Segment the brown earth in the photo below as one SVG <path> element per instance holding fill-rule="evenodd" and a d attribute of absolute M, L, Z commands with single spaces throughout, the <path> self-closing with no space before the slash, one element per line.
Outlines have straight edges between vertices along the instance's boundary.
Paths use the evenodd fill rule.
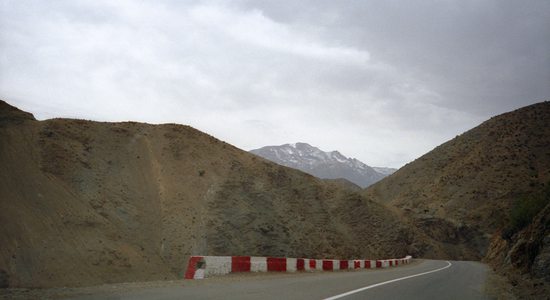
<path fill-rule="evenodd" d="M 271 163 L 187 126 L 171 124 L 109 123 L 62 119 L 36 121 L 33 116 L 0 101 L 0 235 L 0 287 L 40 287 L 83 286 L 119 282 L 181 279 L 188 255 L 245 255 L 298 257 L 379 258 L 411 254 L 417 257 L 455 259 L 485 260 L 514 284 L 516 294 L 527 297 L 543 295 L 548 287 L 550 269 L 548 205 L 521 227 L 511 227 L 514 209 L 527 197 L 546 189 L 550 181 L 550 103 L 544 102 L 496 117 L 442 145 L 364 191 L 344 180 L 321 180 L 301 172 Z"/>
<path fill-rule="evenodd" d="M 405 166 L 392 175 L 365 190 L 365 195 L 374 200 L 397 208 L 416 225 L 424 229 L 426 233 L 438 240 L 458 244 L 465 244 L 474 251 L 471 255 L 463 254 L 464 258 L 482 258 L 485 254 L 490 238 L 494 232 L 503 228 L 509 223 L 509 212 L 516 201 L 522 196 L 540 189 L 550 182 L 550 103 L 543 102 L 492 118 L 479 126 L 439 146 L 430 152 Z"/>
<path fill-rule="evenodd" d="M 0 281 L 4 287 L 35 287 L 80 286 L 119 282 L 181 279 L 188 255 L 245 255 L 298 257 L 373 258 L 403 256 L 408 254 L 413 233 L 389 210 L 382 205 L 368 200 L 350 186 L 341 182 L 325 182 L 304 173 L 271 163 L 187 126 L 171 124 L 153 125 L 130 122 L 118 123 L 103 123 L 81 120 L 59 119 L 36 121 L 32 115 L 0 102 L 0 224 Z"/>
<path fill-rule="evenodd" d="M 545 294 L 550 283 L 550 227 L 547 207 L 539 212 L 527 213 L 528 210 L 541 209 L 550 202 L 550 193 L 543 194 L 542 190 L 549 190 L 550 182 L 550 102 L 543 102 L 494 117 L 475 128 L 443 144 L 364 191 L 365 196 L 386 205 L 432 239 L 442 242 L 443 256 L 425 249 L 418 251 L 425 257 L 480 260 L 485 259 L 499 272 L 506 275 L 517 288 L 514 289 L 517 295 L 528 298 Z M 539 198 L 539 208 L 526 203 L 534 195 Z M 527 224 L 521 226 L 515 225 L 519 218 Z"/>
<path fill-rule="evenodd" d="M 536 215 L 531 223 L 526 227 L 509 237 L 500 232 L 495 233 L 492 239 L 487 255 L 483 260 L 493 266 L 495 271 L 507 277 L 512 287 L 512 292 L 521 298 L 528 299 L 547 299 L 550 294 L 550 199 L 547 199 L 548 204 Z"/>

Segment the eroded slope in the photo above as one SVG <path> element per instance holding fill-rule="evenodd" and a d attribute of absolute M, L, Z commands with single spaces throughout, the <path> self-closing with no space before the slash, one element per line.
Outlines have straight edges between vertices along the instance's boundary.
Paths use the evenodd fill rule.
<path fill-rule="evenodd" d="M 88 121 L 60 119 L 37 121 L 30 115 L 0 101 L 0 171 L 0 237 L 2 244 L 0 251 L 0 268 L 3 279 L 11 286 L 35 287 L 89 285 L 113 282 L 178 278 L 185 267 L 187 256 L 194 254 L 211 255 L 243 255 L 333 257 L 382 257 L 406 255 L 412 230 L 396 220 L 394 213 L 347 188 L 324 182 L 301 172 L 273 164 L 189 127 L 174 124 L 154 125 L 135 123 L 101 123 Z"/>
<path fill-rule="evenodd" d="M 446 244 L 452 258 L 480 259 L 485 255 L 491 236 L 509 225 L 511 208 L 524 196 L 539 190 L 550 183 L 550 103 L 543 102 L 492 118 L 475 128 L 436 148 L 365 191 L 367 197 L 395 208 L 415 226 L 419 227 L 429 236 Z"/>

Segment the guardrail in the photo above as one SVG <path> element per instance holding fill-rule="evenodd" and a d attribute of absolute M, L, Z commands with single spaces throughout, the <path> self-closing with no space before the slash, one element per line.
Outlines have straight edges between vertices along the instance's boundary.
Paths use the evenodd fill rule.
<path fill-rule="evenodd" d="M 291 258 L 269 257 L 239 256 L 190 256 L 188 263 L 187 270 L 185 274 L 185 279 L 202 279 L 214 275 L 223 275 L 231 273 L 246 272 L 285 272 L 308 271 L 328 271 L 358 269 L 365 269 L 388 268 L 410 263 L 412 256 L 396 259 L 369 260 L 361 259 L 348 260 L 326 259 Z"/>

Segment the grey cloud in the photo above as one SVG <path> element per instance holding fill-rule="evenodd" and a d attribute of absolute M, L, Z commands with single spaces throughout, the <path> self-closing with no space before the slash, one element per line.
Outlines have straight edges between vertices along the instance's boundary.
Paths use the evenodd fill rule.
<path fill-rule="evenodd" d="M 267 15 L 282 22 L 301 25 L 305 28 L 314 24 L 322 29 L 326 38 L 360 48 L 368 48 L 373 59 L 386 62 L 424 82 L 443 95 L 439 105 L 449 108 L 456 109 L 484 116 L 523 105 L 542 100 L 549 95 L 550 62 L 548 55 L 550 44 L 550 3 L 546 1 L 519 2 L 515 1 L 392 1 L 316 1 L 292 3 L 261 1 L 248 1 L 247 5 L 263 9 Z"/>
<path fill-rule="evenodd" d="M 169 122 L 189 124 L 246 150 L 271 144 L 304 141 L 328 150 L 337 150 L 373 165 L 399 166 L 493 115 L 544 99 L 550 94 L 549 42 L 549 2 L 475 1 L 256 1 L 115 1 L 4 1 L 0 9 L 0 96 L 42 117 L 77 117 L 100 120 L 134 120 L 158 123 Z"/>

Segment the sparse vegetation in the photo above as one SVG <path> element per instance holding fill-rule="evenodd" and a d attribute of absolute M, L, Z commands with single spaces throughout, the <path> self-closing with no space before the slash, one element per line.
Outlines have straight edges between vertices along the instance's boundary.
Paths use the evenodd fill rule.
<path fill-rule="evenodd" d="M 1 172 L 0 197 L 1 203 L 0 218 L 11 226 L 0 226 L 0 236 L 5 237 L 0 248 L 0 285 L 44 287 L 60 286 L 97 285 L 107 282 L 149 281 L 178 278 L 192 253 L 219 255 L 239 255 L 343 258 L 405 256 L 409 245 L 402 238 L 405 225 L 391 211 L 356 194 L 349 196 L 348 186 L 320 180 L 295 170 L 273 164 L 186 126 L 116 123 L 76 122 L 72 120 L 23 121 L 19 119 L 0 128 L 0 164 L 8 173 Z M 21 114 L 18 110 L 0 101 L 0 112 L 6 111 L 10 120 Z M 27 272 L 18 272 L 12 267 L 15 263 Z M 30 245 L 37 237 L 42 242 Z"/>
<path fill-rule="evenodd" d="M 540 212 L 550 201 L 550 183 L 547 183 L 545 188 L 541 191 L 524 196 L 517 200 L 510 213 L 510 225 L 503 232 L 503 238 L 508 240 L 516 233 L 531 223 L 538 212 Z"/>
<path fill-rule="evenodd" d="M 0 142 L 0 161 L 6 173 L 0 186 L 1 217 L 8 226 L 0 226 L 0 236 L 7 237 L 0 248 L 0 286 L 34 287 L 92 285 L 110 282 L 146 281 L 178 278 L 188 256 L 194 253 L 208 253 L 212 255 L 238 255 L 347 258 L 352 257 L 384 257 L 411 254 L 418 257 L 476 260 L 486 255 L 489 234 L 496 240 L 491 257 L 494 268 L 507 273 L 506 264 L 524 273 L 548 275 L 550 248 L 547 238 L 550 194 L 550 124 L 550 104 L 539 104 L 493 119 L 449 142 L 404 167 L 395 174 L 365 191 L 334 181 L 326 181 L 259 159 L 226 143 L 219 142 L 189 127 L 130 123 L 77 122 L 63 119 L 41 121 L 25 118 L 25 114 L 0 101 Z M 520 134 L 508 134 L 511 121 L 525 127 Z M 509 227 L 511 242 L 503 240 L 494 232 Z M 535 122 L 532 114 L 539 111 L 545 117 Z M 543 132 L 537 139 L 531 132 Z M 390 209 L 372 199 L 390 205 Z"/>

